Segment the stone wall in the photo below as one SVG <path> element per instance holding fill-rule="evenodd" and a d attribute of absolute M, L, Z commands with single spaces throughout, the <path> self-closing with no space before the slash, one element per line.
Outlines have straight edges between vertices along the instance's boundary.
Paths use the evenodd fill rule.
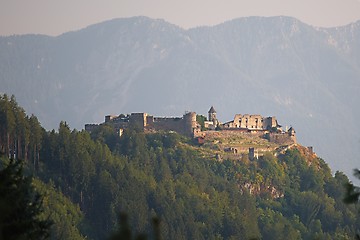
<path fill-rule="evenodd" d="M 236 114 L 233 121 L 228 122 L 224 124 L 224 128 L 240 128 L 252 130 L 262 130 L 269 129 L 273 127 L 277 127 L 277 121 L 275 117 L 267 117 L 265 118 L 260 115 L 251 115 L 247 114 L 243 115 L 239 114 Z"/>
<path fill-rule="evenodd" d="M 147 122 L 146 129 L 151 130 L 153 130 L 174 131 L 187 136 L 194 136 L 194 131 L 199 128 L 199 127 L 196 121 L 196 114 L 192 112 L 186 114 L 182 117 L 156 117 L 148 116 L 147 118 Z"/>
<path fill-rule="evenodd" d="M 209 138 L 217 138 L 215 137 L 227 138 L 239 136 L 251 136 L 260 137 L 264 135 L 264 131 L 250 131 L 246 129 L 223 129 L 225 130 L 216 131 L 214 130 L 204 131 L 204 134 Z"/>
<path fill-rule="evenodd" d="M 288 145 L 295 144 L 296 142 L 296 136 L 294 135 L 292 135 L 287 132 L 285 133 L 267 133 L 265 137 L 271 142 L 281 145 Z"/>
<path fill-rule="evenodd" d="M 275 117 L 266 117 L 268 118 L 264 118 L 263 123 L 263 128 L 266 129 L 270 129 L 274 127 L 278 127 L 278 123 Z"/>
<path fill-rule="evenodd" d="M 250 115 L 246 114 L 244 115 L 236 114 L 234 119 L 234 123 L 235 127 L 241 128 L 254 129 L 263 129 L 263 117 L 259 115 Z"/>
<path fill-rule="evenodd" d="M 174 131 L 181 133 L 183 133 L 184 127 L 184 120 L 181 118 L 165 118 L 155 117 L 157 118 L 153 118 L 153 122 L 151 123 L 149 123 L 147 127 L 155 130 Z"/>
<path fill-rule="evenodd" d="M 122 129 L 126 129 L 130 127 L 148 131 L 156 131 L 160 130 L 167 131 L 174 131 L 187 136 L 194 137 L 203 137 L 207 134 L 209 136 L 219 134 L 224 137 L 234 135 L 245 135 L 263 137 L 266 132 L 266 138 L 271 142 L 283 145 L 296 143 L 295 131 L 291 128 L 288 133 L 267 133 L 269 129 L 279 126 L 275 117 L 268 117 L 264 118 L 260 115 L 236 114 L 233 121 L 228 122 L 222 125 L 222 131 L 208 131 L 202 132 L 200 126 L 196 120 L 196 112 L 189 112 L 180 117 L 154 117 L 145 113 L 131 113 L 131 115 L 126 115 L 113 116 L 111 115 L 105 116 L 105 122 L 101 124 L 86 124 L 84 129 L 90 132 L 102 124 L 111 124 L 120 135 Z"/>
<path fill-rule="evenodd" d="M 147 113 L 132 113 L 129 120 L 130 126 L 140 129 L 145 129 L 143 128 L 147 126 Z"/>

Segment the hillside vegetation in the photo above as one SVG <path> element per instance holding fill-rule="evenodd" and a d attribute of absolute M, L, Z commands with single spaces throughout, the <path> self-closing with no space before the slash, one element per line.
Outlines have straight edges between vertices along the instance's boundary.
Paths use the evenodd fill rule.
<path fill-rule="evenodd" d="M 275 17 L 248 17 L 236 19 L 214 26 L 205 26 L 186 30 L 162 20 L 143 17 L 115 19 L 95 24 L 80 30 L 65 33 L 59 36 L 29 35 L 0 36 L 0 93 L 16 94 L 18 102 L 29 112 L 36 115 L 46 130 L 57 129 L 60 121 L 65 119 L 73 128 L 82 129 L 85 123 L 100 122 L 106 114 L 146 112 L 159 116 L 178 116 L 188 109 L 203 115 L 211 104 L 219 110 L 219 119 L 224 122 L 232 120 L 235 114 L 251 113 L 266 116 L 276 116 L 284 125 L 295 124 L 299 139 L 303 144 L 316 146 L 316 151 L 324 157 L 332 169 L 344 171 L 351 177 L 356 158 L 360 155 L 358 118 L 360 120 L 359 98 L 360 80 L 360 21 L 348 25 L 331 28 L 317 28 L 290 17 L 279 16 Z"/>
<path fill-rule="evenodd" d="M 333 177 L 328 166 L 322 159 L 312 156 L 308 156 L 301 146 L 292 148 L 275 157 L 271 150 L 252 162 L 245 155 L 237 159 L 224 157 L 220 160 L 213 156 L 217 146 L 195 146 L 191 140 L 173 132 L 160 132 L 148 134 L 135 130 L 128 130 L 120 137 L 116 135 L 111 127 L 104 125 L 91 135 L 84 131 L 71 130 L 66 122 L 61 122 L 57 130 L 47 131 L 43 129 L 35 116 L 27 116 L 24 111 L 16 102 L 15 98 L 2 95 L 0 99 L 0 151 L 3 159 L 21 159 L 25 162 L 27 171 L 35 177 L 34 183 L 46 197 L 46 213 L 53 212 L 50 216 L 56 220 L 53 227 L 59 233 L 63 232 L 62 239 L 73 239 L 85 236 L 89 239 L 106 239 L 116 229 L 118 213 L 125 212 L 129 217 L 129 223 L 134 232 L 152 235 L 151 218 L 159 217 L 162 239 L 352 239 L 359 230 L 359 219 L 355 205 L 345 205 L 342 201 L 344 189 L 343 184 L 348 182 L 347 176 L 337 171 Z M 77 229 L 70 229 L 71 225 Z"/>

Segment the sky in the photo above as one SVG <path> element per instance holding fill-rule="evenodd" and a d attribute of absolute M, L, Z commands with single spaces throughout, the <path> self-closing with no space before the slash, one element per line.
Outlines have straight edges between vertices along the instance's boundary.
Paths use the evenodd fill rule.
<path fill-rule="evenodd" d="M 116 18 L 139 16 L 145 16 L 162 19 L 186 29 L 198 26 L 215 25 L 235 18 L 251 16 L 277 16 L 281 15 L 294 17 L 310 25 L 321 27 L 331 27 L 345 25 L 360 20 L 360 0 L 221 0 L 105 0 L 14 0 L 0 0 L 0 35 L 26 34 L 30 33 L 56 36 L 65 32 L 77 30 L 96 23 Z"/>

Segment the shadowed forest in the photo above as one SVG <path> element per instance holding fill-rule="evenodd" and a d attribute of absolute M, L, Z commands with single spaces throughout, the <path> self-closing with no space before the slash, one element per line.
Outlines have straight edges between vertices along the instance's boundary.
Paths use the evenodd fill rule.
<path fill-rule="evenodd" d="M 269 153 L 253 161 L 246 159 L 239 161 L 224 159 L 220 161 L 206 158 L 190 139 L 173 132 L 161 132 L 146 134 L 135 129 L 128 129 L 120 138 L 110 126 L 104 125 L 92 133 L 71 129 L 66 122 L 60 122 L 58 130 L 46 131 L 34 115 L 28 116 L 17 103 L 14 96 L 1 95 L 0 100 L 0 239 L 41 239 L 120 239 L 125 230 L 131 232 L 133 238 L 166 239 L 353 239 L 359 233 L 360 221 L 357 205 L 344 203 L 345 185 L 349 183 L 347 176 L 340 172 L 333 174 L 322 158 L 309 159 L 296 148 L 278 156 Z M 23 229 L 16 238 L 9 229 Z M 33 207 L 20 208 L 25 205 Z"/>

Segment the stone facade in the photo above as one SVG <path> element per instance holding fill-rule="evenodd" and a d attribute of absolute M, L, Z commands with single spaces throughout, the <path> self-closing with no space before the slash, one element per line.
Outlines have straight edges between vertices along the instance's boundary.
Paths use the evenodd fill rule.
<path fill-rule="evenodd" d="M 184 135 L 193 137 L 197 135 L 200 131 L 200 126 L 196 120 L 196 113 L 192 112 L 188 112 L 181 117 L 155 117 L 150 115 L 146 113 L 132 113 L 129 115 L 110 116 L 112 115 L 105 116 L 105 122 L 100 124 L 85 124 L 85 130 L 89 132 L 93 131 L 98 127 L 104 124 L 108 124 L 114 127 L 114 130 L 121 135 L 124 129 L 133 128 L 144 131 L 157 131 L 161 130 L 166 131 L 175 131 L 179 133 Z"/>
<path fill-rule="evenodd" d="M 280 145 L 291 145 L 296 143 L 297 142 L 295 132 L 296 131 L 292 128 L 291 128 L 286 132 L 270 132 L 265 134 L 265 138 L 267 139 L 271 142 L 273 142 Z"/>
<path fill-rule="evenodd" d="M 216 117 L 216 112 L 213 106 L 212 106 L 208 112 L 208 121 L 213 123 L 214 127 L 215 126 L 218 124 L 217 115 Z"/>
<path fill-rule="evenodd" d="M 243 115 L 239 114 L 236 114 L 233 121 L 227 122 L 223 124 L 223 128 L 237 128 L 253 130 L 269 130 L 273 128 L 277 128 L 281 126 L 279 126 L 275 117 L 263 117 L 260 115 L 251 115 L 247 114 Z"/>
<path fill-rule="evenodd" d="M 196 138 L 197 137 L 205 138 L 208 131 L 201 131 L 201 126 L 196 120 L 196 112 L 187 112 L 181 117 L 155 117 L 146 113 L 133 113 L 126 115 L 115 116 L 111 115 L 105 116 L 105 122 L 100 124 L 85 124 L 85 130 L 91 132 L 101 125 L 106 124 L 111 125 L 118 134 L 122 135 L 124 129 L 133 128 L 147 132 L 158 131 L 175 131 L 183 135 Z M 296 143 L 295 129 L 291 128 L 286 132 L 281 129 L 275 117 L 263 117 L 260 115 L 236 114 L 233 120 L 223 124 L 218 121 L 214 107 L 211 107 L 208 113 L 208 119 L 204 122 L 205 128 L 211 131 L 217 129 L 222 130 L 216 132 L 234 132 L 237 134 L 248 134 L 261 136 L 272 142 L 282 145 Z"/>
<path fill-rule="evenodd" d="M 200 129 L 200 125 L 197 123 L 196 118 L 196 113 L 194 112 L 189 112 L 185 114 L 184 113 L 183 117 L 156 117 L 150 116 L 148 119 L 147 126 L 145 126 L 146 131 L 147 130 L 156 130 L 171 131 L 175 131 L 181 134 L 188 136 L 194 136 L 199 129 Z"/>

